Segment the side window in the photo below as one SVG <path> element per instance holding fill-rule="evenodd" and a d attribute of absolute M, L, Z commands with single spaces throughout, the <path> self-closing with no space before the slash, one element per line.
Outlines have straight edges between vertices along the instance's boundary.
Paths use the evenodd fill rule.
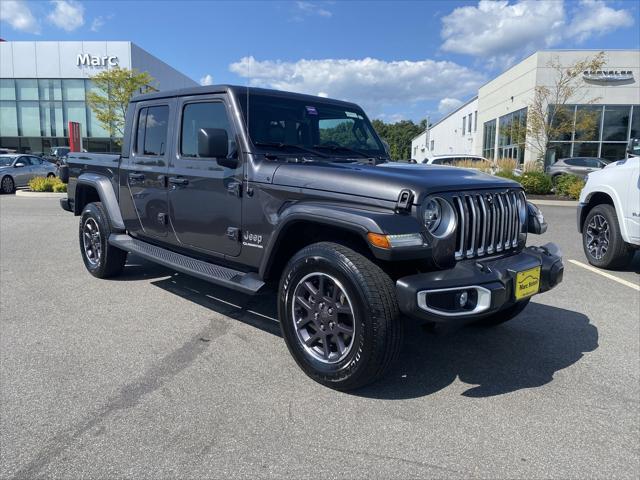
<path fill-rule="evenodd" d="M 137 130 L 136 135 L 136 152 L 138 155 L 151 156 L 161 156 L 165 154 L 167 143 L 167 137 L 169 110 L 169 106 L 155 106 L 141 109 L 139 113 Z"/>
<path fill-rule="evenodd" d="M 600 161 L 596 159 L 585 159 L 586 166 L 592 168 L 600 168 Z"/>
<path fill-rule="evenodd" d="M 184 106 L 182 119 L 180 152 L 183 157 L 190 158 L 199 158 L 198 151 L 198 132 L 203 128 L 209 128 L 222 129 L 226 130 L 229 138 L 229 152 L 233 151 L 234 138 L 224 104 L 221 102 L 202 102 L 187 104 Z"/>
<path fill-rule="evenodd" d="M 565 163 L 570 166 L 580 166 L 577 159 L 569 159 L 565 160 Z"/>
<path fill-rule="evenodd" d="M 29 159 L 31 163 L 31 165 L 36 166 L 38 166 L 42 164 L 42 162 L 39 158 L 35 157 L 29 157 Z"/>

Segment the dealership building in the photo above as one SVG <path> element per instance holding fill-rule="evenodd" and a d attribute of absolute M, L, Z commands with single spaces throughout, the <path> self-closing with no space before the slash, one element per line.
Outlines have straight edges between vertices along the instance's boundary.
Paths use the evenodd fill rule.
<path fill-rule="evenodd" d="M 428 157 L 446 154 L 477 154 L 491 160 L 514 158 L 520 163 L 537 160 L 538 154 L 530 146 L 530 138 L 525 139 L 522 133 L 526 131 L 528 106 L 533 102 L 536 86 L 553 86 L 556 72 L 548 63 L 556 58 L 564 68 L 580 60 L 596 56 L 600 50 L 558 50 L 536 52 L 481 87 L 476 96 L 448 114 L 412 140 L 412 158 L 421 161 Z M 606 63 L 601 71 L 583 73 L 579 79 L 580 85 L 575 97 L 565 104 L 565 110 L 570 117 L 569 121 L 585 117 L 585 111 L 595 122 L 595 127 L 586 132 L 576 129 L 560 138 L 553 138 L 545 162 L 550 163 L 559 158 L 586 156 L 617 160 L 625 157 L 625 145 L 631 137 L 640 137 L 640 50 L 610 50 L 605 52 Z"/>
<path fill-rule="evenodd" d="M 18 41 L 14 42 L 0 42 L 0 147 L 33 153 L 46 152 L 53 146 L 69 145 L 68 121 L 80 123 L 84 150 L 93 151 L 109 151 L 115 148 L 113 139 L 109 138 L 109 132 L 98 122 L 94 113 L 88 106 L 86 96 L 94 87 L 90 77 L 109 68 L 118 67 L 148 72 L 154 79 L 153 87 L 163 90 L 195 86 L 196 82 L 147 52 L 133 43 L 124 41 L 83 41 L 39 42 Z"/>

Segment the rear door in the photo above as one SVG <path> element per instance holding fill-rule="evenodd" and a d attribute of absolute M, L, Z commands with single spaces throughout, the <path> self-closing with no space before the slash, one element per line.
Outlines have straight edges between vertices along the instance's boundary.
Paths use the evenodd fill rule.
<path fill-rule="evenodd" d="M 198 132 L 203 128 L 226 129 L 229 140 L 229 152 L 236 152 L 237 132 L 231 120 L 230 109 L 224 94 L 180 98 L 177 105 L 178 117 L 174 154 L 172 158 L 169 173 L 169 199 L 171 223 L 179 245 L 193 247 L 207 253 L 236 256 L 240 253 L 241 247 L 239 236 L 241 224 L 241 204 L 242 160 L 238 161 L 237 168 L 228 168 L 219 164 L 216 158 L 203 158 L 198 155 Z"/>
<path fill-rule="evenodd" d="M 163 99 L 160 101 L 136 103 L 136 108 L 131 153 L 127 161 L 123 162 L 121 168 L 125 168 L 124 176 L 135 212 L 138 218 L 140 227 L 137 233 L 148 236 L 161 238 L 167 236 L 168 226 L 167 177 L 170 134 L 168 126 L 172 124 L 174 99 Z"/>

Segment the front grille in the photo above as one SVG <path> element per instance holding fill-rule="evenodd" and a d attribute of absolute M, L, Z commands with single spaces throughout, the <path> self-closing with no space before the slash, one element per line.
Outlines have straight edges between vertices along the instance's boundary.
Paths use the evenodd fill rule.
<path fill-rule="evenodd" d="M 524 195 L 521 191 L 499 191 L 456 195 L 452 198 L 458 220 L 455 258 L 458 260 L 466 258 L 474 258 L 499 253 L 517 247 L 519 236 L 522 226 L 517 203 L 526 201 Z"/>

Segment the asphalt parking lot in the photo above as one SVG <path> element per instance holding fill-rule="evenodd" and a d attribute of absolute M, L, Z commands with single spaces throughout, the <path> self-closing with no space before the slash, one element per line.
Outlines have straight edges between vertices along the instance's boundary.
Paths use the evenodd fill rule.
<path fill-rule="evenodd" d="M 77 247 L 77 219 L 59 208 L 57 200 L 1 196 L 0 201 L 0 473 L 3 478 L 172 478 L 423 478 L 427 477 L 528 478 L 636 478 L 640 469 L 640 292 L 632 287 L 639 284 L 640 254 L 627 272 L 608 272 L 625 284 L 568 261 L 586 263 L 575 226 L 575 208 L 544 206 L 550 232 L 542 237 L 531 236 L 530 243 L 558 242 L 566 256 L 565 280 L 559 288 L 537 297 L 518 319 L 494 329 L 467 328 L 440 337 L 410 323 L 401 360 L 382 382 L 352 394 L 338 393 L 312 382 L 298 369 L 280 337 L 273 296 L 247 297 L 167 270 L 132 257 L 123 277 L 106 282 L 86 273 Z"/>

